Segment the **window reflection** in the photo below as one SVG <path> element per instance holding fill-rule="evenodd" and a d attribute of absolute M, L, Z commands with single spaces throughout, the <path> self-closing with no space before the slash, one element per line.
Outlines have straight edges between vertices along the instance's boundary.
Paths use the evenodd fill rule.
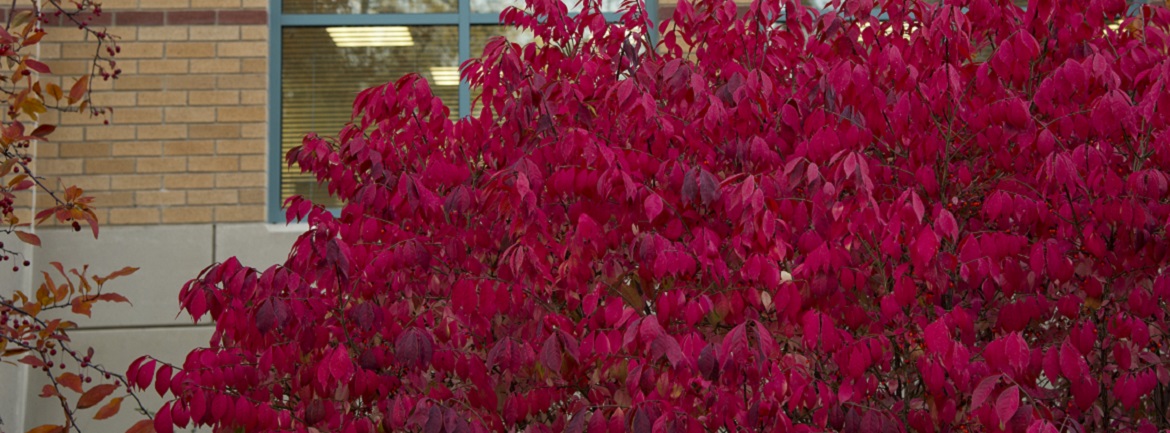
<path fill-rule="evenodd" d="M 456 26 L 416 26 L 412 27 L 347 27 L 340 31 L 333 27 L 287 27 L 283 29 L 281 85 L 282 98 L 281 155 L 299 144 L 306 133 L 313 131 L 327 137 L 334 134 L 350 119 L 354 97 L 363 89 L 395 80 L 404 75 L 416 72 L 428 79 L 435 94 L 457 115 L 458 109 L 458 32 Z M 320 204 L 337 205 L 312 177 L 286 168 L 282 173 L 282 199 L 298 193 Z M 453 71 L 455 82 L 451 81 Z"/>
<path fill-rule="evenodd" d="M 457 0 L 282 0 L 282 13 L 289 14 L 362 14 L 412 13 L 441 13 L 457 11 Z"/>

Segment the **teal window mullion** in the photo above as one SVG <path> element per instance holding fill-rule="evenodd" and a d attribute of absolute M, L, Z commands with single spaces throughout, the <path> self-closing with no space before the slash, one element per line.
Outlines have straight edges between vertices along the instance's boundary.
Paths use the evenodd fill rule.
<path fill-rule="evenodd" d="M 460 67 L 470 57 L 470 27 L 471 23 L 470 0 L 459 0 L 458 7 L 458 45 L 458 54 Z M 458 113 L 461 118 L 470 115 L 470 88 L 468 82 L 461 79 L 459 86 L 459 102 Z"/>

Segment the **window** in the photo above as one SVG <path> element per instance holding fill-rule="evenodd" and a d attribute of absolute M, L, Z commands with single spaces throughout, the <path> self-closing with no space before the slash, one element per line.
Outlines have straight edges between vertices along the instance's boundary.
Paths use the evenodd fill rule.
<path fill-rule="evenodd" d="M 416 72 L 428 79 L 434 92 L 452 111 L 452 117 L 465 116 L 470 112 L 471 93 L 466 83 L 460 82 L 458 67 L 464 60 L 479 54 L 490 37 L 502 35 L 521 43 L 527 39 L 520 31 L 499 25 L 498 15 L 505 7 L 523 4 L 523 0 L 270 0 L 270 48 L 269 135 L 270 139 L 268 208 L 268 221 L 284 221 L 280 206 L 291 195 L 302 195 L 318 203 L 337 205 L 312 177 L 286 167 L 283 158 L 289 149 L 298 145 L 307 132 L 317 132 L 326 135 L 337 132 L 350 118 L 353 98 L 360 90 L 394 80 L 407 73 Z M 621 0 L 603 0 L 603 10 L 615 12 L 607 18 L 616 21 Z"/>

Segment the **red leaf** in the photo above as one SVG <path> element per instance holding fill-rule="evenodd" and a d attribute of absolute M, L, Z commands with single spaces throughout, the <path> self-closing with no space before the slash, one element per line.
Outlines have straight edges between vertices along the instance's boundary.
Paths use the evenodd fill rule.
<path fill-rule="evenodd" d="M 155 372 L 156 362 L 155 360 L 151 359 L 142 364 L 138 370 L 136 377 L 127 379 L 134 380 L 134 384 L 139 388 L 146 389 L 150 384 Z"/>
<path fill-rule="evenodd" d="M 940 211 L 938 219 L 935 223 L 935 227 L 938 231 L 940 235 L 950 238 L 952 242 L 958 242 L 959 231 L 957 223 L 952 213 L 945 209 Z"/>
<path fill-rule="evenodd" d="M 158 433 L 174 433 L 174 426 L 172 421 L 170 408 L 173 402 L 167 402 L 156 414 L 153 423 L 154 430 Z"/>
<path fill-rule="evenodd" d="M 651 193 L 644 201 L 644 209 L 648 221 L 652 221 L 663 211 L 663 203 L 661 198 L 656 194 Z"/>
<path fill-rule="evenodd" d="M 399 361 L 408 364 L 418 366 L 424 366 L 430 363 L 433 355 L 433 343 L 430 336 L 424 331 L 418 328 L 413 327 L 403 332 L 398 338 L 395 344 L 395 352 Z"/>
<path fill-rule="evenodd" d="M 1003 428 L 1010 419 L 1014 416 L 1018 409 L 1020 402 L 1019 391 L 1018 386 L 1013 385 L 1001 393 L 997 399 L 995 406 L 996 413 L 1000 421 L 1001 428 Z"/>
<path fill-rule="evenodd" d="M 158 370 L 156 374 L 154 386 L 157 393 L 162 397 L 170 387 L 172 369 L 171 365 L 163 364 Z"/>
<path fill-rule="evenodd" d="M 984 378 L 976 387 L 973 391 L 970 408 L 973 410 L 980 408 L 985 403 L 992 392 L 995 388 L 1001 376 L 997 374 Z"/>
<path fill-rule="evenodd" d="M 915 265 L 920 267 L 925 266 L 937 255 L 939 247 L 939 241 L 936 234 L 928 227 L 923 227 L 916 237 L 911 249 L 910 253 L 912 261 Z"/>
<path fill-rule="evenodd" d="M 30 69 L 40 73 L 46 74 L 50 74 L 50 68 L 45 64 L 39 61 L 30 58 L 24 60 L 25 65 Z"/>

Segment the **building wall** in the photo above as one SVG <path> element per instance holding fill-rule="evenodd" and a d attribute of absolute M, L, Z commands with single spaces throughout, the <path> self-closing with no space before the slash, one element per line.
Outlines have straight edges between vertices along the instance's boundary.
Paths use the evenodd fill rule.
<path fill-rule="evenodd" d="M 92 118 L 78 114 L 52 115 L 45 120 L 60 126 L 47 142 L 36 145 L 36 171 L 54 183 L 79 186 L 95 198 L 101 229 L 100 238 L 49 224 L 36 229 L 45 246 L 29 252 L 34 261 L 30 275 L 17 274 L 0 289 L 6 295 L 16 288 L 28 289 L 41 271 L 55 272 L 50 262 L 61 262 L 67 269 L 89 264 L 91 275 L 103 275 L 128 265 L 142 268 L 135 274 L 112 281 L 106 289 L 127 296 L 133 304 L 101 304 L 94 306 L 92 318 L 76 318 L 82 327 L 70 333 L 77 348 L 95 347 L 97 360 L 113 371 L 122 372 L 138 356 L 149 354 L 180 365 L 189 349 L 207 344 L 213 328 L 207 323 L 194 324 L 179 312 L 177 294 L 182 285 L 210 264 L 237 255 L 245 265 L 263 268 L 285 261 L 292 242 L 306 227 L 265 224 L 265 196 L 267 176 L 268 0 L 103 0 L 103 15 L 88 22 L 122 38 L 116 65 L 123 70 L 121 79 L 95 83 L 93 101 L 115 109 L 107 118 Z M 60 408 L 54 401 L 37 396 L 45 382 L 38 372 L 0 365 L 0 433 L 19 433 L 42 424 L 63 422 Z M 48 37 L 41 43 L 40 55 L 65 89 L 87 70 L 95 45 L 75 29 L 51 22 Z M 126 401 L 118 418 L 93 422 L 94 407 L 78 415 L 84 433 L 120 433 L 141 417 Z M 153 391 L 141 393 L 149 409 L 157 409 L 162 401 Z"/>
<path fill-rule="evenodd" d="M 265 219 L 267 60 L 267 0 L 106 0 L 102 16 L 93 18 L 92 27 L 108 26 L 108 31 L 121 38 L 120 52 L 115 58 L 123 76 L 116 80 L 95 83 L 94 102 L 115 108 L 108 119 L 72 114 L 56 119 L 61 126 L 51 137 L 53 141 L 37 146 L 37 168 L 40 174 L 80 186 L 97 198 L 99 220 L 109 225 L 130 225 L 259 222 Z M 94 44 L 80 39 L 82 32 L 60 27 L 51 30 L 42 47 L 42 54 L 56 75 L 80 76 L 88 66 L 85 60 L 93 56 Z M 72 85 L 71 78 L 61 84 Z"/>

